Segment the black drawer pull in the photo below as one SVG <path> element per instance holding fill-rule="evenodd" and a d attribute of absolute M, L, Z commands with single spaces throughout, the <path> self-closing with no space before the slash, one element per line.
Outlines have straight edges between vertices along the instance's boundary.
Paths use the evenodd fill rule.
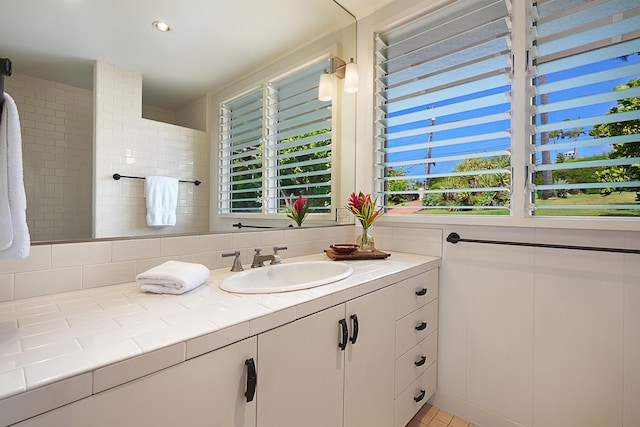
<path fill-rule="evenodd" d="M 355 344 L 357 340 L 359 332 L 359 325 L 358 318 L 356 314 L 354 314 L 350 316 L 350 317 L 353 327 L 353 336 L 349 339 L 352 344 Z"/>
<path fill-rule="evenodd" d="M 414 397 L 414 400 L 416 403 L 422 401 L 425 397 L 426 393 L 424 389 L 422 389 L 420 395 L 416 397 Z"/>
<path fill-rule="evenodd" d="M 346 319 L 342 319 L 338 321 L 341 328 L 341 331 L 342 341 L 340 341 L 338 345 L 340 349 L 340 350 L 344 351 L 346 348 L 348 341 L 349 337 L 348 336 L 348 329 Z"/>
<path fill-rule="evenodd" d="M 420 360 L 414 362 L 415 366 L 419 367 L 420 366 L 424 365 L 426 361 L 426 357 L 424 354 L 420 359 Z"/>
<path fill-rule="evenodd" d="M 427 324 L 426 322 L 422 322 L 422 323 L 415 327 L 415 328 L 417 331 L 421 331 L 427 328 Z"/>
<path fill-rule="evenodd" d="M 420 290 L 415 292 L 415 295 L 419 296 L 423 296 L 427 294 L 427 288 L 423 288 Z"/>
<path fill-rule="evenodd" d="M 254 398 L 256 389 L 257 381 L 257 374 L 253 358 L 245 360 L 245 365 L 247 368 L 247 389 L 245 393 L 246 401 L 251 402 Z"/>

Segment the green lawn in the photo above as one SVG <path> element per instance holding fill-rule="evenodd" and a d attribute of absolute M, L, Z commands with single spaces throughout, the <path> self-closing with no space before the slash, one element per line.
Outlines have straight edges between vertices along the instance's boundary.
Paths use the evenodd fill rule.
<path fill-rule="evenodd" d="M 538 200 L 537 204 L 541 206 L 602 205 L 621 205 L 636 204 L 638 209 L 617 209 L 612 211 L 603 209 L 541 209 L 536 212 L 536 216 L 609 216 L 640 217 L 640 203 L 635 201 L 636 192 L 623 192 L 621 193 L 614 193 L 608 196 L 604 197 L 597 194 L 570 194 L 565 198 L 560 198 L 549 200 Z M 454 211 L 441 209 L 424 209 L 414 213 L 421 214 L 430 214 L 435 215 L 440 214 L 473 215 L 507 215 L 510 213 L 505 210 L 458 210 Z"/>
<path fill-rule="evenodd" d="M 608 196 L 602 196 L 598 194 L 569 194 L 567 198 L 560 198 L 552 200 L 538 200 L 537 204 L 543 206 L 551 206 L 592 205 L 619 205 L 636 204 L 638 209 L 617 209 L 612 211 L 601 209 L 542 209 L 536 212 L 536 216 L 618 216 L 635 217 L 640 216 L 640 203 L 635 202 L 636 192 L 622 192 L 620 193 L 613 193 Z"/>

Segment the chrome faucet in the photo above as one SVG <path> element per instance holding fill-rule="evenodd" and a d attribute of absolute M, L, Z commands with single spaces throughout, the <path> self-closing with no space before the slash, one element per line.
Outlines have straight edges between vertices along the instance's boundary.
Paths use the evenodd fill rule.
<path fill-rule="evenodd" d="M 274 253 L 269 255 L 261 255 L 261 249 L 255 249 L 255 252 L 252 263 L 251 268 L 256 268 L 263 267 L 265 261 L 271 261 L 270 264 L 271 265 L 281 264 L 281 258 L 278 254 L 278 250 L 286 250 L 288 247 L 277 247 L 273 247 Z"/>
<path fill-rule="evenodd" d="M 220 256 L 224 257 L 228 257 L 233 256 L 235 257 L 232 268 L 231 269 L 232 272 L 242 271 L 244 270 L 241 263 L 240 256 L 240 251 L 233 251 L 235 252 L 224 253 Z"/>

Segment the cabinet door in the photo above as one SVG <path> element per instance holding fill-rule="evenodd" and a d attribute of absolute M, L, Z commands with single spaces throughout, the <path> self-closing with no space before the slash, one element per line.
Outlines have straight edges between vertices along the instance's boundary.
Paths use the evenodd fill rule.
<path fill-rule="evenodd" d="M 344 352 L 337 347 L 342 335 L 339 321 L 345 317 L 344 305 L 339 305 L 262 334 L 258 338 L 258 427 L 336 427 L 342 425 L 343 407 L 343 384 Z"/>
<path fill-rule="evenodd" d="M 109 427 L 118 426 L 129 427 L 152 426 L 157 427 L 196 426 L 255 427 L 257 395 L 251 403 L 246 401 L 245 393 L 247 374 L 245 360 L 256 357 L 256 338 L 251 338 L 196 358 L 124 385 L 117 387 L 20 423 L 19 427 Z"/>
<path fill-rule="evenodd" d="M 354 321 L 351 315 L 357 315 L 358 333 L 355 343 L 350 343 L 346 351 L 345 378 L 344 427 L 360 426 L 367 427 L 387 427 L 393 425 L 394 395 L 394 358 L 395 320 L 394 287 L 389 287 L 347 302 L 346 307 L 347 319 L 350 323 L 350 337 L 353 337 Z"/>

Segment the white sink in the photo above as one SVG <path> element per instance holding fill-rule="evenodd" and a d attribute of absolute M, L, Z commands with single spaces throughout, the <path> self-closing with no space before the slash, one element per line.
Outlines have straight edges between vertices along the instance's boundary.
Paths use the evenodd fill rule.
<path fill-rule="evenodd" d="M 223 280 L 219 288 L 227 291 L 237 293 L 274 293 L 306 289 L 327 284 L 341 280 L 350 276 L 353 272 L 351 267 L 343 263 L 332 261 L 305 261 L 273 265 L 269 265 L 237 273 Z"/>

